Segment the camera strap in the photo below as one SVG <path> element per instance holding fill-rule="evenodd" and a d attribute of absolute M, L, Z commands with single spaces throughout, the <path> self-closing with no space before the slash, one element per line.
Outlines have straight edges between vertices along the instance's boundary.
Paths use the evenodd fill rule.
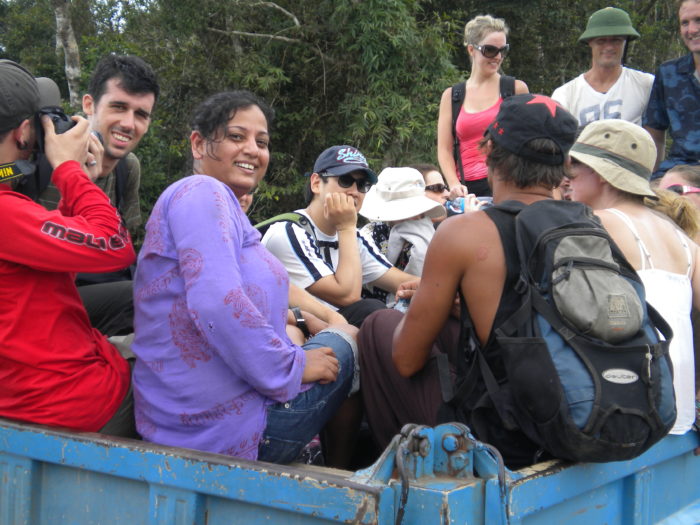
<path fill-rule="evenodd" d="M 7 183 L 10 181 L 24 176 L 33 174 L 36 168 L 34 164 L 28 161 L 23 160 L 19 160 L 15 162 L 3 164 L 0 165 L 0 183 Z"/>

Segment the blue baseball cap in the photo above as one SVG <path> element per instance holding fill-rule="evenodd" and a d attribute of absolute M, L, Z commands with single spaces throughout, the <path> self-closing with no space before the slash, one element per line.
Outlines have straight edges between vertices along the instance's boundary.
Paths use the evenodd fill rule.
<path fill-rule="evenodd" d="M 319 155 L 314 165 L 313 172 L 333 176 L 341 176 L 356 171 L 361 171 L 365 172 L 369 180 L 373 184 L 377 182 L 377 175 L 369 168 L 365 156 L 356 148 L 348 145 L 330 146 Z"/>

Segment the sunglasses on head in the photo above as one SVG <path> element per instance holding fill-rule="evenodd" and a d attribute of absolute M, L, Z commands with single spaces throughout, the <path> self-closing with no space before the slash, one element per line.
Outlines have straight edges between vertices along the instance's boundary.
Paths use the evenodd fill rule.
<path fill-rule="evenodd" d="M 442 183 L 436 183 L 438 184 L 434 184 L 425 186 L 425 190 L 428 191 L 439 193 L 441 193 L 447 190 L 449 190 L 448 186 Z"/>
<path fill-rule="evenodd" d="M 682 195 L 690 194 L 695 193 L 700 193 L 700 188 L 691 186 L 683 185 L 671 185 L 663 189 Z"/>
<path fill-rule="evenodd" d="M 368 178 L 360 178 L 356 179 L 351 175 L 348 174 L 337 176 L 327 173 L 320 174 L 324 179 L 332 175 L 337 181 L 338 185 L 342 188 L 351 188 L 356 183 L 357 189 L 360 193 L 367 193 L 372 185 Z"/>
<path fill-rule="evenodd" d="M 496 57 L 500 53 L 503 58 L 505 58 L 510 48 L 509 44 L 507 44 L 501 48 L 491 45 L 474 45 L 474 48 L 481 52 L 484 57 L 491 59 Z"/>

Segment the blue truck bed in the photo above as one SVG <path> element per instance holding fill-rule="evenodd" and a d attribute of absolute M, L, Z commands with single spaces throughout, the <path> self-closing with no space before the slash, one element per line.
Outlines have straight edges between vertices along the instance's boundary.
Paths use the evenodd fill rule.
<path fill-rule="evenodd" d="M 42 524 L 171 525 L 364 523 L 443 524 L 683 524 L 700 523 L 700 460 L 694 452 L 700 445 L 697 433 L 668 437 L 641 456 L 631 461 L 602 464 L 572 464 L 553 460 L 517 471 L 506 470 L 495 450 L 474 440 L 464 425 L 448 424 L 434 428 L 407 426 L 375 464 L 364 470 L 352 472 L 302 465 L 281 466 L 94 434 L 69 432 L 0 419 L 0 525 Z"/>

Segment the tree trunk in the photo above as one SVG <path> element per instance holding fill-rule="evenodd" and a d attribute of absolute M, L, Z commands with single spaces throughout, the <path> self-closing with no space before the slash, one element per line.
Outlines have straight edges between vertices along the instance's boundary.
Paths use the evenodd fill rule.
<path fill-rule="evenodd" d="M 71 107 L 76 108 L 80 108 L 80 93 L 79 89 L 80 69 L 80 55 L 70 15 L 70 0 L 51 0 L 55 15 L 56 21 L 56 49 L 58 54 L 63 49 L 65 66 L 65 70 L 69 91 L 69 99 Z"/>

